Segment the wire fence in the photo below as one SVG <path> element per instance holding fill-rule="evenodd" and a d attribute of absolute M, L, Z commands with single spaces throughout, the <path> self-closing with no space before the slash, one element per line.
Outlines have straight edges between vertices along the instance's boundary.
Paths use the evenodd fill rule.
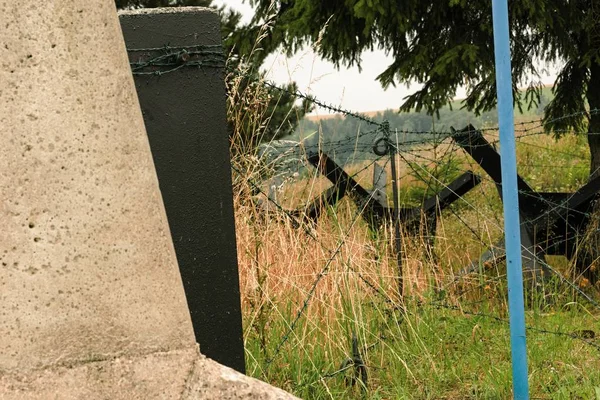
<path fill-rule="evenodd" d="M 400 160 L 391 161 L 401 163 L 407 171 L 400 179 L 411 177 L 430 187 L 435 186 L 438 191 L 442 188 L 448 188 L 448 181 L 442 181 L 432 171 L 432 167 L 440 166 L 448 162 L 445 156 L 459 152 L 460 148 L 452 140 L 456 132 L 436 132 L 400 131 L 396 135 L 418 134 L 423 139 L 413 139 L 397 144 L 389 143 L 394 146 Z M 373 154 L 373 142 L 386 133 L 382 130 L 385 124 L 353 112 L 320 101 L 300 92 L 292 92 L 294 96 L 311 101 L 323 108 L 341 114 L 346 118 L 354 118 L 378 128 L 357 132 L 354 136 L 327 142 L 326 139 L 317 145 L 304 147 L 303 151 L 310 154 L 327 148 L 329 152 L 336 155 L 350 153 L 354 155 L 354 163 L 363 161 L 364 165 L 350 176 L 356 177 L 384 157 Z M 277 358 L 296 330 L 300 326 L 299 322 L 306 312 L 318 286 L 327 276 L 333 260 L 338 257 L 348 238 L 349 234 L 361 216 L 367 209 L 358 207 L 345 231 L 341 232 L 339 242 L 335 248 L 328 251 L 331 255 L 305 292 L 305 297 L 286 330 L 285 334 L 278 340 L 274 351 L 265 361 L 264 367 L 266 371 Z M 570 221 L 565 218 L 566 213 L 560 213 L 560 209 L 567 209 L 568 213 L 586 217 L 591 217 L 591 210 L 568 209 L 569 201 L 576 193 L 569 193 L 560 201 L 542 198 L 535 192 L 519 190 L 519 194 L 526 198 L 541 200 L 545 203 L 538 216 L 529 222 L 534 223 L 540 220 L 550 218 L 552 214 L 558 212 L 564 223 L 575 232 L 577 228 L 570 225 Z M 527 138 L 544 135 L 543 122 L 539 120 L 532 120 L 518 123 L 515 130 L 521 146 L 527 146 L 576 159 L 587 160 L 581 153 L 554 149 L 550 147 L 526 141 Z M 465 309 L 463 306 L 435 300 L 419 301 L 419 308 L 426 307 L 449 310 L 460 315 L 483 318 L 507 325 L 509 320 L 496 315 Z M 600 349 L 599 345 L 594 342 L 593 331 L 567 332 L 528 325 L 527 329 L 533 333 L 563 337 L 584 343 L 595 349 Z M 402 306 L 402 296 L 393 297 L 387 294 L 385 290 L 353 268 L 351 272 L 357 274 L 362 282 L 374 293 L 381 297 L 390 309 L 400 310 L 401 315 L 412 313 Z M 557 276 L 560 282 L 565 284 L 590 305 L 593 309 L 600 310 L 600 305 L 576 283 L 568 279 L 544 261 L 536 259 Z M 315 380 L 304 385 L 346 374 L 348 370 L 356 369 L 358 364 L 366 369 L 377 367 L 362 363 L 344 365 L 329 372 L 325 371 Z M 479 211 L 478 205 L 474 201 L 461 196 L 459 203 L 502 232 L 502 226 Z M 490 241 L 485 239 L 461 216 L 462 212 L 450 207 L 450 213 L 461 222 L 482 246 L 490 246 Z M 460 286 L 468 275 L 481 272 L 478 268 L 450 278 L 443 290 L 448 291 L 450 286 Z M 484 134 L 490 139 L 489 144 L 494 147 L 497 143 L 497 128 L 486 128 L 472 131 Z M 482 284 L 474 285 L 468 290 L 477 290 L 493 281 L 501 281 L 504 275 L 486 278 Z M 441 158 L 431 157 L 432 150 L 443 145 L 447 146 Z M 502 184 L 482 173 L 481 180 L 491 186 Z M 277 209 L 287 213 L 285 209 L 261 189 L 260 194 L 275 204 Z M 555 166 L 532 163 L 524 166 L 536 168 L 554 167 Z M 287 91 L 271 83 L 264 83 L 271 89 Z M 467 291 L 463 290 L 455 294 L 457 300 L 466 295 Z M 371 154 L 362 157 L 355 154 L 371 152 Z M 311 239 L 318 242 L 319 238 L 310 233 Z M 368 138 L 370 142 L 359 143 L 362 138 Z M 588 115 L 598 110 L 582 111 Z M 377 342 L 364 348 L 373 349 Z M 350 148 L 343 147 L 350 143 L 355 145 Z M 567 237 L 563 240 L 577 240 L 573 237 Z M 531 259 L 539 257 L 535 254 L 530 254 Z M 586 164 L 578 168 L 589 168 Z M 386 341 L 382 335 L 379 340 Z M 386 165 L 391 163 L 388 157 Z"/>
<path fill-rule="evenodd" d="M 343 137 L 330 137 L 322 131 L 315 142 L 296 142 L 278 149 L 276 141 L 268 144 L 277 154 L 269 159 L 265 150 L 253 162 L 252 172 L 234 161 L 233 170 L 238 187 L 250 187 L 252 212 L 268 216 L 248 221 L 248 237 L 238 239 L 248 248 L 241 251 L 248 275 L 254 274 L 253 295 L 253 316 L 247 325 L 260 337 L 262 358 L 253 361 L 264 376 L 275 374 L 291 362 L 288 355 L 300 351 L 316 372 L 307 378 L 298 378 L 292 386 L 306 388 L 353 372 L 352 383 L 367 388 L 367 372 L 381 369 L 368 354 L 379 347 L 394 352 L 394 343 L 413 329 L 412 324 L 428 309 L 445 311 L 457 317 L 483 319 L 507 326 L 506 307 L 498 307 L 498 313 L 482 312 L 479 307 L 501 304 L 505 294 L 502 251 L 501 199 L 495 189 L 500 185 L 467 155 L 455 139 L 457 131 L 424 131 L 400 129 L 357 112 L 319 100 L 311 95 L 264 80 L 255 83 L 267 90 L 274 90 L 311 103 L 323 109 L 361 122 L 360 129 Z M 543 224 L 559 225 L 567 231 L 559 237 L 534 238 L 533 246 L 523 247 L 523 258 L 550 272 L 561 287 L 545 282 L 555 299 L 545 303 L 546 293 L 542 288 L 544 306 L 555 307 L 578 304 L 594 315 L 600 310 L 595 285 L 584 286 L 573 269 L 574 261 L 559 268 L 547 261 L 539 243 L 550 240 L 558 248 L 574 241 L 576 247 L 588 232 L 579 225 L 593 221 L 593 197 L 582 207 L 571 207 L 585 181 L 559 176 L 565 189 L 563 196 L 543 196 L 545 192 L 556 191 L 556 187 L 543 188 L 544 178 L 537 178 L 536 190 L 519 189 L 521 203 L 538 202 L 538 213 L 522 222 L 524 230 Z M 403 207 L 424 206 L 424 200 L 450 187 L 459 172 L 469 167 L 477 171 L 482 183 L 442 210 L 439 204 L 432 210 L 438 223 L 430 233 L 435 240 L 433 257 L 425 260 L 421 256 L 426 244 L 427 218 L 418 219 L 420 237 L 403 225 L 401 234 L 393 233 L 390 219 L 376 232 L 360 222 L 372 209 L 376 192 L 369 181 L 376 163 L 381 175 L 394 165 L 400 172 L 395 182 L 388 181 L 380 190 L 387 194 L 398 183 Z M 589 169 L 589 159 L 571 134 L 580 132 L 553 131 L 555 135 L 571 141 L 572 146 L 560 146 L 550 141 L 543 127 L 560 120 L 598 115 L 600 110 L 583 110 L 550 121 L 538 119 L 516 122 L 515 131 L 519 150 L 548 154 L 546 161 L 534 156 L 518 165 L 520 169 L 579 172 L 575 176 L 584 177 Z M 368 190 L 368 196 L 358 199 L 356 189 L 347 190 L 352 202 L 322 205 L 328 222 L 307 221 L 303 215 L 307 205 L 332 185 L 316 182 L 322 174 L 305 161 L 312 155 L 325 153 Z M 186 67 L 222 68 L 224 62 L 213 48 L 137 49 L 153 56 L 132 62 L 133 73 L 161 75 Z M 594 329 L 560 330 L 537 325 L 534 318 L 527 328 L 532 334 L 565 338 L 599 350 Z M 401 235 L 402 262 L 408 266 L 402 273 L 409 287 L 399 291 L 394 283 L 403 278 L 392 268 L 395 251 L 390 243 Z M 480 134 L 488 140 L 485 146 L 498 147 L 498 127 L 468 127 L 459 134 Z M 293 175 L 276 189 L 285 193 L 276 196 L 270 193 L 271 179 L 278 167 L 291 165 Z M 307 246 L 301 250 L 287 249 L 281 235 L 267 233 L 285 231 L 286 227 L 270 215 L 274 213 L 287 222 L 293 231 L 287 233 L 294 246 Z M 365 328 L 371 321 L 358 323 L 360 310 L 374 303 L 374 318 L 381 324 Z M 332 339 L 335 329 L 353 337 L 351 347 L 348 338 L 303 344 L 308 336 Z M 279 258 L 260 248 L 278 241 Z M 387 137 L 387 151 L 381 153 L 375 144 Z M 444 235 L 446 225 L 450 225 L 460 240 Z M 312 256 L 310 266 L 304 266 L 304 259 L 290 260 L 308 254 Z M 277 335 L 268 335 L 267 327 L 275 324 L 278 319 Z M 487 260 L 478 260 L 487 248 L 491 257 Z M 346 354 L 337 366 L 333 354 Z M 440 259 L 451 250 L 453 240 L 458 242 L 446 260 Z M 300 232 L 316 247 L 304 244 Z M 329 363 L 316 365 L 316 359 L 329 359 Z M 255 207 L 257 198 L 262 199 L 263 206 Z M 358 286 L 352 286 L 351 277 L 357 278 Z M 262 169 L 270 170 L 267 174 L 253 172 Z M 354 332 L 363 327 L 361 338 Z M 544 234 L 554 234 L 550 226 Z M 539 295 L 534 287 L 531 297 Z M 313 322 L 308 322 L 310 310 Z"/>

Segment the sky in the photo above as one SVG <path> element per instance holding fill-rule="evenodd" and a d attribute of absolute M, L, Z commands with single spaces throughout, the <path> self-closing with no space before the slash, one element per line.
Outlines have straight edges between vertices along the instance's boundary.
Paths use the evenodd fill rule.
<path fill-rule="evenodd" d="M 263 67 L 267 72 L 268 79 L 278 84 L 296 81 L 301 92 L 311 94 L 318 99 L 353 111 L 364 112 L 399 108 L 406 96 L 418 90 L 421 86 L 416 83 L 408 85 L 399 85 L 384 90 L 376 78 L 392 60 L 381 50 L 363 53 L 361 63 L 362 68 L 360 72 L 357 67 L 349 68 L 342 67 L 338 69 L 330 62 L 322 59 L 308 48 L 289 58 L 282 54 L 273 54 L 265 62 Z M 244 16 L 244 20 L 248 21 L 254 13 L 251 6 L 241 0 L 214 0 L 215 5 L 225 5 L 241 12 Z M 555 76 L 552 72 L 549 77 L 544 78 L 544 83 L 549 84 L 553 83 Z M 465 94 L 464 89 L 458 89 L 457 98 L 462 98 Z M 316 109 L 315 114 L 323 114 L 327 111 Z"/>

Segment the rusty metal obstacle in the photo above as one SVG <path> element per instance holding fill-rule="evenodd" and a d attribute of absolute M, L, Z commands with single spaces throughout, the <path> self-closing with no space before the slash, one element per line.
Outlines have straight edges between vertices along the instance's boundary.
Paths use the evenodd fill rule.
<path fill-rule="evenodd" d="M 517 180 L 520 204 L 521 232 L 523 270 L 541 278 L 548 276 L 550 272 L 544 259 L 544 255 L 562 255 L 570 260 L 575 257 L 578 244 L 586 231 L 593 205 L 600 189 L 600 178 L 593 179 L 575 192 L 539 192 L 530 187 L 519 174 Z M 293 216 L 315 223 L 328 207 L 333 207 L 347 195 L 362 211 L 361 215 L 372 231 L 378 231 L 386 221 L 393 220 L 394 208 L 388 206 L 387 201 L 382 201 L 381 193 L 384 188 L 374 186 L 373 191 L 364 187 L 322 150 L 307 156 L 307 161 L 331 182 L 332 186 L 310 201 L 303 207 L 290 211 Z M 446 186 L 438 193 L 425 199 L 416 207 L 399 207 L 398 218 L 406 234 L 413 237 L 421 236 L 427 251 L 432 251 L 438 214 L 475 187 L 483 180 L 471 171 L 467 171 Z M 475 127 L 469 125 L 461 130 L 451 129 L 451 139 L 472 157 L 490 177 L 495 184 L 501 198 L 502 183 L 500 165 L 500 156 L 496 150 Z M 500 240 L 488 248 L 480 257 L 469 265 L 465 271 L 472 272 L 481 268 L 488 268 L 505 259 L 504 240 Z"/>
<path fill-rule="evenodd" d="M 305 207 L 294 211 L 294 215 L 301 216 L 308 220 L 316 221 L 326 208 L 333 206 L 340 200 L 348 194 L 359 208 L 364 209 L 362 216 L 369 225 L 371 230 L 376 231 L 387 221 L 391 220 L 394 214 L 393 209 L 383 202 L 370 190 L 366 189 L 351 176 L 330 157 L 322 151 L 307 157 L 308 162 L 330 181 L 333 185 L 314 199 Z M 416 235 L 421 232 L 428 239 L 426 242 L 428 246 L 433 246 L 437 216 L 438 213 L 446 208 L 480 183 L 482 179 L 471 171 L 466 171 L 438 193 L 423 200 L 422 204 L 417 207 L 401 207 L 398 214 L 400 220 L 406 232 L 411 235 Z"/>
<path fill-rule="evenodd" d="M 587 227 L 594 202 L 600 190 L 600 178 L 593 179 L 575 192 L 538 192 L 531 188 L 521 176 L 517 175 L 517 181 L 520 210 L 523 269 L 534 273 L 539 277 L 547 275 L 546 264 L 543 260 L 544 255 L 562 255 L 571 260 L 576 254 L 577 246 Z M 502 183 L 500 165 L 500 156 L 479 130 L 470 125 L 459 131 L 452 129 L 452 139 L 474 159 L 490 177 L 496 185 L 499 194 L 502 199 Z M 490 266 L 505 259 L 504 241 L 500 240 L 486 251 L 471 267 Z"/>

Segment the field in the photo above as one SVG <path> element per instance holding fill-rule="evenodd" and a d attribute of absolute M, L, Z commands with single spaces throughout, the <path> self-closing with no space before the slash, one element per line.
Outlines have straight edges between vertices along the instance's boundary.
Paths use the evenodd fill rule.
<path fill-rule="evenodd" d="M 233 133 L 231 144 L 234 196 L 247 373 L 306 399 L 511 399 L 512 386 L 505 263 L 483 264 L 465 274 L 465 269 L 503 235 L 502 204 L 494 183 L 471 158 L 449 139 L 404 148 L 397 160 L 401 206 L 415 206 L 466 170 L 474 170 L 483 182 L 439 215 L 433 251 L 426 250 L 429 238 L 402 232 L 402 263 L 403 293 L 399 295 L 399 277 L 391 222 L 374 233 L 360 216 L 364 210 L 347 197 L 325 211 L 316 224 L 299 222 L 286 211 L 300 208 L 331 185 L 311 167 L 290 175 L 277 190 L 271 190 L 265 179 L 274 171 L 260 162 L 256 149 L 262 131 L 271 122 L 267 104 L 272 95 L 256 87 L 244 88 L 242 79 L 230 79 L 228 116 Z M 564 257 L 550 256 L 545 260 L 558 274 L 538 285 L 526 278 L 525 291 L 530 393 L 536 399 L 600 399 L 600 305 L 585 299 L 586 295 L 598 300 L 598 289 L 573 272 L 573 266 Z M 537 115 L 527 113 L 516 120 L 518 171 L 535 191 L 573 192 L 587 182 L 590 158 L 585 135 L 564 134 L 560 139 L 543 133 Z M 361 157 L 343 167 L 365 187 L 371 188 L 374 158 Z M 485 125 L 484 136 L 497 147 L 498 131 Z M 377 162 L 387 170 L 390 183 L 389 156 Z M 392 187 L 385 188 L 391 205 Z M 274 201 L 266 199 L 270 191 Z"/>
<path fill-rule="evenodd" d="M 403 265 L 404 289 L 402 301 L 398 293 L 398 272 L 393 248 L 391 225 L 373 233 L 358 215 L 361 211 L 347 198 L 323 215 L 317 224 L 297 228 L 286 214 L 264 199 L 260 203 L 250 196 L 252 179 L 257 172 L 246 159 L 244 174 L 234 174 L 237 234 L 248 373 L 307 399 L 333 398 L 406 399 L 498 399 L 511 397 L 510 350 L 504 264 L 462 276 L 458 273 L 502 235 L 501 203 L 492 181 L 457 147 L 446 141 L 433 146 L 411 149 L 398 160 L 402 204 L 414 204 L 429 191 L 422 178 L 424 174 L 440 186 L 458 172 L 471 168 L 482 176 L 483 182 L 440 216 L 435 234 L 434 253 L 424 252 L 423 238 L 403 236 Z M 553 278 L 542 290 L 526 287 L 527 326 L 530 387 L 533 399 L 600 399 L 600 341 L 593 338 L 600 330 L 599 311 L 569 286 Z M 518 141 L 519 173 L 538 191 L 575 191 L 587 179 L 588 159 L 585 138 L 569 135 L 557 140 L 547 135 L 535 134 L 535 127 L 517 125 L 524 133 Z M 276 198 L 285 209 L 297 208 L 329 185 L 314 172 L 286 182 Z M 365 161 L 347 168 L 348 173 L 359 171 L 359 181 L 369 188 L 372 170 Z M 564 275 L 573 279 L 569 264 L 561 257 L 548 257 L 547 262 Z M 595 290 L 579 279 L 575 285 L 594 294 Z M 489 141 L 497 140 L 496 131 L 485 131 Z M 413 171 L 421 170 L 420 180 Z"/>

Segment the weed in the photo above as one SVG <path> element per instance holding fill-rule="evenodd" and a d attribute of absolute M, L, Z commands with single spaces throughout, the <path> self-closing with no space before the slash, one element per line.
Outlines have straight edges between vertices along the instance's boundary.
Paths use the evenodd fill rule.
<path fill-rule="evenodd" d="M 482 175 L 483 182 L 454 205 L 439 214 L 433 256 L 423 257 L 424 237 L 403 235 L 404 298 L 401 304 L 396 293 L 397 272 L 391 244 L 392 232 L 390 224 L 373 233 L 364 221 L 356 218 L 356 206 L 346 198 L 327 210 L 314 225 L 292 220 L 283 214 L 249 184 L 255 181 L 267 193 L 269 184 L 260 182 L 271 174 L 257 157 L 254 144 L 240 143 L 235 139 L 257 135 L 233 135 L 234 199 L 248 373 L 307 399 L 355 398 L 386 399 L 502 399 L 511 397 L 511 366 L 505 269 L 503 263 L 484 265 L 475 273 L 460 277 L 460 272 L 503 236 L 502 206 L 495 183 L 449 140 L 409 149 L 398 160 L 401 204 L 414 205 L 435 192 L 468 168 Z M 600 398 L 600 367 L 598 310 L 591 308 L 578 293 L 558 280 L 548 280 L 541 291 L 534 287 L 526 288 L 529 371 L 531 394 L 534 398 L 553 399 Z M 569 134 L 557 140 L 547 135 L 533 135 L 530 128 L 517 143 L 519 173 L 538 191 L 574 191 L 586 181 L 589 158 L 584 140 Z M 309 167 L 296 178 L 285 182 L 276 196 L 283 208 L 300 209 L 330 184 Z M 230 124 L 236 129 L 257 129 L 263 124 L 261 91 L 245 85 L 246 92 L 230 94 Z M 373 167 L 365 168 L 370 161 L 359 161 L 344 168 L 363 186 L 370 187 Z M 364 386 L 347 384 L 354 375 L 356 353 L 367 370 L 369 382 Z M 557 257 L 546 257 L 553 267 L 567 276 L 570 265 Z M 292 331 L 289 326 L 306 303 L 306 308 Z M 485 132 L 489 141 L 497 140 L 497 131 Z M 595 337 L 577 338 L 582 331 L 593 332 Z M 309 299 L 309 290 L 319 278 L 319 283 Z M 326 276 L 318 278 L 329 261 Z M 274 353 L 288 335 L 280 353 Z M 257 197 L 262 198 L 262 206 L 257 206 Z"/>

